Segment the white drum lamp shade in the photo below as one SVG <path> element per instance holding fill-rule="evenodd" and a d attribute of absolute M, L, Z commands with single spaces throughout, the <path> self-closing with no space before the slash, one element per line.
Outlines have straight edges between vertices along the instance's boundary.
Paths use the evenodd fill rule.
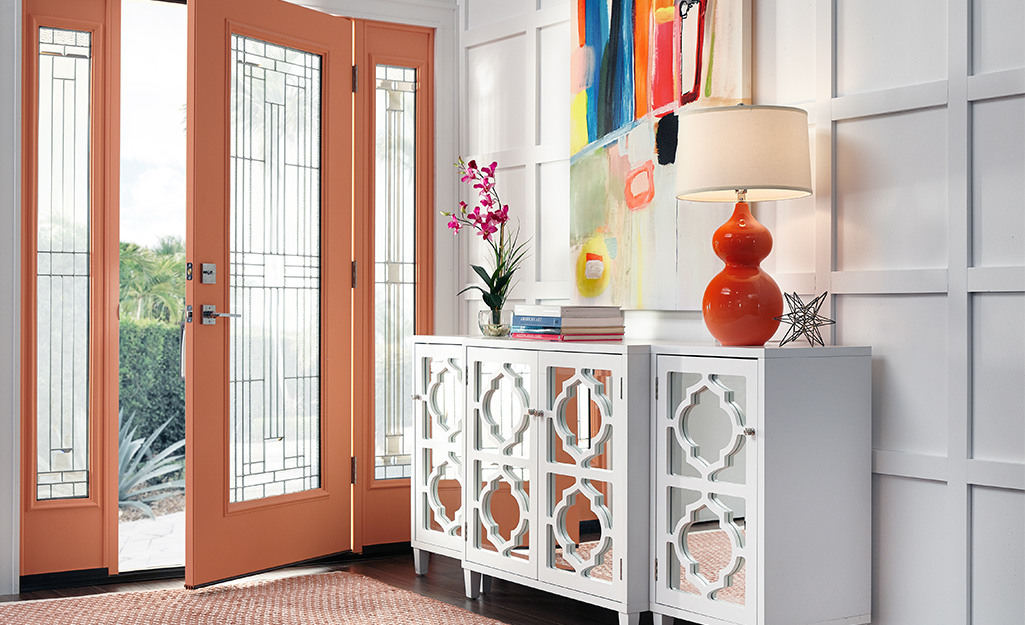
<path fill-rule="evenodd" d="M 709 202 L 736 202 L 738 190 L 747 190 L 746 199 L 750 201 L 773 201 L 807 196 L 812 193 L 807 112 L 798 108 L 775 106 L 740 106 L 698 109 L 679 116 L 676 189 L 679 199 Z"/>

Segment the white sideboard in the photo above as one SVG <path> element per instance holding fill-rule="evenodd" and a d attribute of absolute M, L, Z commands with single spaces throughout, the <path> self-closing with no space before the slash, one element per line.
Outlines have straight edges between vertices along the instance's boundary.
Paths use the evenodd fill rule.
<path fill-rule="evenodd" d="M 418 574 L 426 574 L 430 552 L 461 559 L 469 597 L 478 597 L 494 576 L 617 610 L 622 624 L 637 623 L 641 611 L 653 610 L 656 625 L 680 618 L 704 624 L 868 623 L 870 607 L 870 350 L 856 347 L 736 348 L 633 343 L 575 344 L 460 337 L 417 336 L 414 345 L 415 404 L 411 539 Z"/>

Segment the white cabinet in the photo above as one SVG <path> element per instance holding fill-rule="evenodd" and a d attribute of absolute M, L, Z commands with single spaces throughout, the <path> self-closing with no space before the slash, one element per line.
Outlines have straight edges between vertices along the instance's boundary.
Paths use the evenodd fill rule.
<path fill-rule="evenodd" d="M 651 537 L 655 565 L 651 581 L 651 607 L 656 625 L 678 618 L 708 624 L 767 625 L 865 623 L 870 621 L 871 483 L 870 350 L 845 347 L 766 349 L 655 347 L 656 392 L 652 428 L 654 454 L 652 499 L 655 509 Z"/>
<path fill-rule="evenodd" d="M 645 346 L 614 344 L 569 345 L 537 342 L 463 339 L 463 359 L 442 355 L 434 337 L 419 337 L 414 349 L 418 372 L 425 375 L 434 359 L 465 362 L 466 387 L 462 433 L 463 526 L 440 538 L 464 537 L 461 556 L 466 575 L 468 596 L 475 597 L 490 577 L 500 577 L 618 610 L 623 623 L 637 623 L 640 612 L 648 610 L 648 554 L 650 438 L 650 350 Z M 455 554 L 438 540 L 437 480 L 420 481 L 414 471 L 414 543 L 419 573 L 427 570 L 425 552 Z M 416 458 L 422 473 L 436 471 L 439 443 L 417 435 Z M 417 384 L 427 415 L 436 411 L 426 385 Z M 450 434 L 435 427 L 435 433 Z"/>
<path fill-rule="evenodd" d="M 477 597 L 495 576 L 619 611 L 621 624 L 636 623 L 640 612 L 652 610 L 655 625 L 667 625 L 675 618 L 710 625 L 858 624 L 870 621 L 871 507 L 871 430 L 870 349 L 859 347 L 740 348 L 634 344 L 569 344 L 459 337 L 420 337 L 414 344 L 416 401 L 412 538 L 418 574 L 426 573 L 429 552 L 461 559 L 469 597 Z"/>

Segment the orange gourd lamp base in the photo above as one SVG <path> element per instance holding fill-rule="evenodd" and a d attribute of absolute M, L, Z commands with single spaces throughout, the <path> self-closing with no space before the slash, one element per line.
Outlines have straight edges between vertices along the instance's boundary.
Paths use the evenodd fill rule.
<path fill-rule="evenodd" d="M 711 280 L 704 293 L 702 310 L 706 327 L 719 343 L 728 346 L 762 346 L 771 338 L 779 326 L 777 318 L 783 314 L 783 299 L 780 289 L 773 279 L 759 267 L 759 263 L 767 257 L 772 247 L 772 238 L 767 228 L 754 219 L 747 202 L 737 202 L 733 215 L 713 234 L 713 250 L 725 264 L 724 269 Z"/>

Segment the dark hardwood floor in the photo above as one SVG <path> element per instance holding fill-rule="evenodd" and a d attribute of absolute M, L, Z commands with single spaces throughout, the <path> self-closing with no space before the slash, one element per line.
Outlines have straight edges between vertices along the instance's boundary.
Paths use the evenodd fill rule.
<path fill-rule="evenodd" d="M 464 597 L 462 569 L 458 560 L 432 554 L 428 575 L 421 577 L 415 576 L 411 553 L 407 551 L 398 554 L 375 557 L 341 557 L 328 561 L 295 566 L 260 574 L 240 581 L 260 580 L 332 571 L 349 571 L 362 574 L 393 586 L 411 591 L 511 625 L 614 625 L 618 623 L 617 612 L 498 579 L 493 580 L 491 592 L 474 601 Z M 109 592 L 142 591 L 183 587 L 183 579 L 160 580 L 120 583 L 36 591 L 14 595 L 0 596 L 2 602 L 89 595 Z M 641 615 L 641 624 L 651 624 L 650 613 Z"/>

